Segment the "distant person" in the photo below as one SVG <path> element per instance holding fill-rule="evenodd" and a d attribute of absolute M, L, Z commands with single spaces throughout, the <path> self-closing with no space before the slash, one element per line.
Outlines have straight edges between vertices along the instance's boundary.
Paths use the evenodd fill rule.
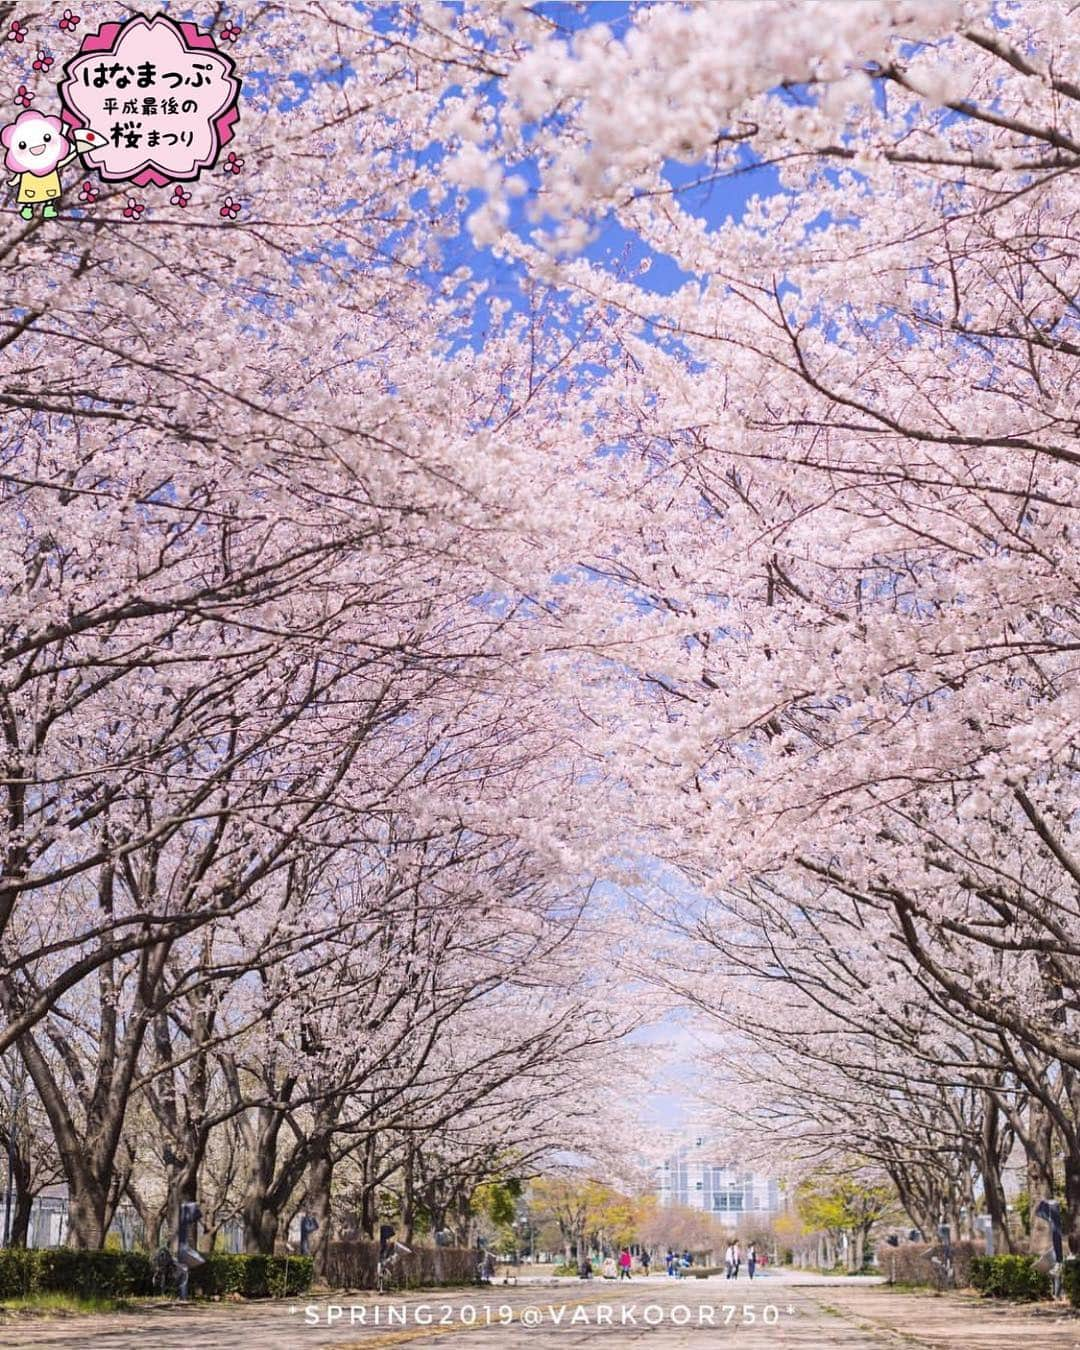
<path fill-rule="evenodd" d="M 581 1257 L 579 1264 L 579 1277 L 584 1280 L 591 1279 L 593 1274 L 591 1262 L 588 1256 L 585 1255 Z"/>
<path fill-rule="evenodd" d="M 650 1268 L 650 1263 L 651 1259 L 648 1250 L 644 1249 L 641 1254 L 640 1261 L 644 1275 L 648 1276 Z"/>
<path fill-rule="evenodd" d="M 747 1251 L 747 1266 L 749 1279 L 752 1281 L 754 1279 L 757 1262 L 756 1244 L 752 1242 L 749 1245 Z"/>
<path fill-rule="evenodd" d="M 608 1280 L 615 1280 L 617 1277 L 616 1265 L 613 1257 L 609 1254 L 603 1262 L 601 1274 L 603 1279 Z"/>
<path fill-rule="evenodd" d="M 730 1280 L 733 1276 L 734 1266 L 735 1262 L 734 1253 L 734 1246 L 730 1242 L 725 1250 L 725 1279 Z"/>
<path fill-rule="evenodd" d="M 741 1263 L 741 1254 L 738 1240 L 736 1239 L 733 1244 L 733 1271 L 732 1278 L 737 1280 Z"/>
<path fill-rule="evenodd" d="M 631 1275 L 632 1257 L 628 1247 L 623 1247 L 620 1253 L 618 1261 L 619 1271 L 619 1279 L 631 1279 Z"/>
<path fill-rule="evenodd" d="M 689 1250 L 685 1250 L 682 1259 L 684 1268 L 688 1268 L 692 1266 L 693 1262 L 693 1255 Z"/>
<path fill-rule="evenodd" d="M 668 1276 L 673 1276 L 674 1272 L 674 1253 L 669 1249 L 666 1255 L 666 1268 Z"/>

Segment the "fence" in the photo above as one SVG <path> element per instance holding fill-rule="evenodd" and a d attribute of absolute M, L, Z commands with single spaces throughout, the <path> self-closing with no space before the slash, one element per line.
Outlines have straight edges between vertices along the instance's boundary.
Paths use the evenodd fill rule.
<path fill-rule="evenodd" d="M 457 1247 L 418 1247 L 408 1255 L 402 1255 L 395 1266 L 394 1284 L 404 1289 L 442 1285 L 462 1285 L 474 1282 L 480 1255 L 476 1249 Z M 371 1241 L 339 1241 L 328 1244 L 325 1280 L 332 1288 L 351 1289 L 371 1289 L 375 1287 L 379 1248 L 378 1243 Z"/>
<path fill-rule="evenodd" d="M 35 1196 L 31 1206 L 26 1247 L 33 1249 L 49 1249 L 63 1246 L 67 1243 L 69 1202 L 66 1196 L 53 1194 Z M 132 1205 L 122 1204 L 118 1208 L 109 1229 L 119 1240 L 122 1250 L 129 1251 L 146 1247 L 146 1235 L 142 1221 Z M 217 1251 L 234 1254 L 243 1251 L 243 1231 L 240 1223 L 236 1221 L 223 1224 L 218 1230 L 215 1245 Z M 0 1238 L 7 1198 L 4 1192 L 0 1192 Z M 10 1197 L 9 1220 L 14 1211 L 15 1197 L 13 1192 Z M 165 1240 L 175 1235 L 162 1233 Z"/>

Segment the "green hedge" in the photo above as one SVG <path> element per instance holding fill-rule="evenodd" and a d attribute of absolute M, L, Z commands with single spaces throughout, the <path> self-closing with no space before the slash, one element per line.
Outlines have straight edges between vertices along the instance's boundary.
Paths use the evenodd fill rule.
<path fill-rule="evenodd" d="M 17 1297 L 37 1292 L 65 1292 L 87 1297 L 122 1298 L 153 1293 L 153 1273 L 150 1259 L 144 1252 L 86 1251 L 67 1248 L 43 1249 L 11 1249 L 0 1250 L 0 1297 Z"/>
<path fill-rule="evenodd" d="M 972 1282 L 975 1288 L 986 1296 L 1027 1301 L 1050 1297 L 1050 1279 L 1046 1273 L 1037 1269 L 1037 1258 L 1029 1255 L 998 1255 L 990 1257 L 977 1257 L 972 1262 Z"/>
<path fill-rule="evenodd" d="M 238 1294 L 248 1298 L 288 1297 L 305 1292 L 310 1288 L 313 1275 L 312 1257 L 212 1253 L 206 1257 L 205 1264 L 192 1271 L 190 1286 L 192 1292 L 210 1296 Z"/>
<path fill-rule="evenodd" d="M 85 1297 L 124 1298 L 150 1295 L 156 1292 L 152 1258 L 143 1252 L 89 1251 L 66 1248 L 24 1250 L 0 1248 L 0 1298 L 14 1298 L 38 1292 L 66 1292 Z M 190 1293 L 212 1296 L 234 1293 L 250 1298 L 289 1297 L 308 1291 L 313 1277 L 312 1258 L 295 1256 L 283 1257 L 213 1253 L 191 1276 Z"/>
<path fill-rule="evenodd" d="M 19 1248 L 0 1249 L 0 1299 L 15 1298 L 30 1294 L 36 1286 L 37 1262 L 37 1252 Z"/>

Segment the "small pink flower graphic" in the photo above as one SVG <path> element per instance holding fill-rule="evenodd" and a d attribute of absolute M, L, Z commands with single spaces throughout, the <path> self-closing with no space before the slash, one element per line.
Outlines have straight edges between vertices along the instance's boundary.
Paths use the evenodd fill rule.
<path fill-rule="evenodd" d="M 237 21 L 229 20 L 223 26 L 219 33 L 220 39 L 227 42 L 233 42 L 237 40 L 241 34 L 242 29 Z"/>
<path fill-rule="evenodd" d="M 125 218 L 138 221 L 145 209 L 145 204 L 141 203 L 134 197 L 128 197 L 127 201 L 122 213 Z"/>
<path fill-rule="evenodd" d="M 170 199 L 172 205 L 183 208 L 187 207 L 191 200 L 191 193 L 183 188 L 180 184 L 174 186 L 172 197 Z"/>
<path fill-rule="evenodd" d="M 235 219 L 241 209 L 241 203 L 230 196 L 226 196 L 220 208 L 219 213 L 222 218 Z"/>
<path fill-rule="evenodd" d="M 98 199 L 99 194 L 95 184 L 89 180 L 84 180 L 81 185 L 78 202 L 83 205 L 89 205 L 95 203 Z"/>
<path fill-rule="evenodd" d="M 25 109 L 29 109 L 32 103 L 32 99 L 25 85 L 20 85 L 16 92 L 13 100 L 15 104 Z"/>
<path fill-rule="evenodd" d="M 48 72 L 54 62 L 54 58 L 52 54 L 44 49 L 39 49 L 32 64 L 33 71 Z"/>
<path fill-rule="evenodd" d="M 7 39 L 21 44 L 25 40 L 28 30 L 26 24 L 18 20 L 13 20 L 10 25 L 7 35 Z"/>
<path fill-rule="evenodd" d="M 237 156 L 235 152 L 230 151 L 227 156 L 223 168 L 224 172 L 234 174 L 239 174 L 242 170 L 245 162 L 243 158 Z"/>
<path fill-rule="evenodd" d="M 80 16 L 76 15 L 70 8 L 66 8 L 58 22 L 58 26 L 62 32 L 74 32 L 81 21 Z"/>

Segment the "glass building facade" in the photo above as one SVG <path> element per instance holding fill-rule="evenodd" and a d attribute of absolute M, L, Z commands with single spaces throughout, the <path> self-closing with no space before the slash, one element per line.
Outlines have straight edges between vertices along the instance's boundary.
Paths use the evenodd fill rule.
<path fill-rule="evenodd" d="M 705 1210 L 734 1226 L 743 1215 L 762 1216 L 777 1214 L 784 1207 L 777 1180 L 719 1160 L 708 1140 L 699 1139 L 678 1150 L 661 1165 L 658 1174 L 658 1195 L 661 1205 L 676 1204 Z"/>

